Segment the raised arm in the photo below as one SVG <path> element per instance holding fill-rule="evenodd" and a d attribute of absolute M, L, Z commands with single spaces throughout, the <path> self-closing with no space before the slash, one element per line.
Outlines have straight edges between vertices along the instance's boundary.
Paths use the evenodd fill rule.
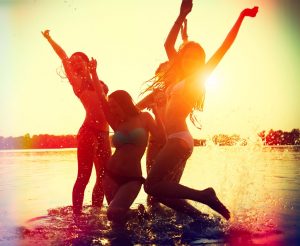
<path fill-rule="evenodd" d="M 159 142 L 163 142 L 166 140 L 166 136 L 164 126 L 157 110 L 155 106 L 152 107 L 155 117 L 155 120 L 153 119 L 151 115 L 147 112 L 144 113 L 147 127 L 149 131 L 153 138 L 157 139 Z"/>
<path fill-rule="evenodd" d="M 100 89 L 102 88 L 104 95 L 105 93 L 105 98 L 109 90 L 107 85 L 101 80 L 98 77 L 97 70 L 96 72 L 97 66 L 97 61 L 92 57 L 89 63 L 89 72 L 90 70 L 91 77 L 93 81 L 92 83 L 97 83 L 96 87 L 99 83 L 101 87 Z M 96 90 L 99 91 L 101 90 Z"/>
<path fill-rule="evenodd" d="M 151 92 L 150 94 L 146 96 L 135 105 L 138 109 L 139 107 L 139 110 L 143 110 L 153 104 L 154 97 L 154 93 L 156 92 Z"/>
<path fill-rule="evenodd" d="M 50 34 L 50 30 L 44 30 L 46 31 L 42 32 L 43 36 L 45 37 L 52 47 L 58 56 L 59 56 L 62 61 L 68 59 L 68 57 L 64 50 L 51 38 Z"/>
<path fill-rule="evenodd" d="M 183 26 L 182 24 L 180 31 L 181 29 L 181 37 L 183 42 L 187 42 L 188 41 L 187 26 L 187 19 L 185 19 L 183 23 Z"/>
<path fill-rule="evenodd" d="M 167 55 L 170 61 L 176 54 L 176 51 L 175 46 L 176 40 L 178 36 L 180 30 L 184 21 L 185 20 L 187 15 L 191 12 L 192 8 L 193 5 L 192 0 L 182 0 L 179 16 L 178 16 L 169 33 L 166 40 L 164 45 Z"/>
<path fill-rule="evenodd" d="M 107 86 L 103 81 L 99 80 L 96 69 L 97 69 L 97 61 L 93 58 L 92 57 L 89 63 L 89 69 L 91 76 L 92 80 L 92 84 L 95 90 L 101 101 L 101 106 L 104 113 L 106 119 L 110 126 L 114 129 L 115 129 L 115 121 L 113 116 L 111 113 L 107 99 L 107 90 L 108 92 Z"/>
<path fill-rule="evenodd" d="M 71 64 L 68 57 L 66 53 L 52 38 L 49 33 L 51 31 L 47 30 L 46 30 L 41 34 L 45 37 L 61 60 L 63 64 L 65 72 L 71 84 L 74 88 L 74 91 L 77 91 L 78 87 L 79 89 L 81 84 L 81 79 L 77 77 L 73 71 L 72 70 Z"/>
<path fill-rule="evenodd" d="M 220 47 L 208 61 L 206 66 L 207 74 L 209 74 L 214 70 L 233 43 L 239 31 L 241 25 L 243 21 L 246 16 L 251 17 L 255 17 L 258 11 L 258 7 L 255 7 L 251 9 L 245 9 L 241 12 L 239 17 L 230 31 L 224 41 Z"/>

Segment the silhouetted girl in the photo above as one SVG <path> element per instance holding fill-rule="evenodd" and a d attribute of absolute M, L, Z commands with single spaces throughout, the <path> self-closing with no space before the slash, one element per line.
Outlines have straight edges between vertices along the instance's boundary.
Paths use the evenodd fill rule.
<path fill-rule="evenodd" d="M 73 212 L 76 214 L 81 214 L 85 188 L 89 181 L 94 163 L 96 172 L 96 182 L 93 189 L 92 200 L 92 205 L 96 207 L 101 207 L 103 202 L 104 194 L 102 184 L 104 167 L 108 160 L 111 154 L 111 150 L 109 138 L 109 127 L 101 107 L 101 101 L 95 87 L 92 83 L 92 76 L 97 77 L 96 70 L 90 71 L 89 58 L 83 52 L 76 52 L 69 57 L 67 55 L 63 49 L 50 37 L 48 29 L 42 33 L 61 60 L 67 77 L 72 87 L 75 94 L 79 99 L 84 107 L 86 114 L 85 119 L 77 135 L 78 144 L 77 151 L 78 169 L 77 178 L 73 188 L 72 198 L 73 204 Z M 106 94 L 108 91 L 107 87 L 102 81 L 99 80 L 96 82 L 102 85 Z"/>
<path fill-rule="evenodd" d="M 206 78 L 213 71 L 234 41 L 243 20 L 247 16 L 254 17 L 258 11 L 257 7 L 251 9 L 246 9 L 242 11 L 238 19 L 221 46 L 209 60 L 205 63 L 205 53 L 202 47 L 196 42 L 187 42 L 182 46 L 178 52 L 171 46 L 167 53 L 170 59 L 170 67 L 161 78 L 156 79 L 148 89 L 153 91 L 153 88 L 162 88 L 165 92 L 167 100 L 164 115 L 164 124 L 167 136 L 167 142 L 158 154 L 145 182 L 144 187 L 147 193 L 160 199 L 188 199 L 200 202 L 207 205 L 227 219 L 231 218 L 227 208 L 219 201 L 213 188 L 209 188 L 202 190 L 195 190 L 175 182 L 171 178 L 174 172 L 177 176 L 178 170 L 183 170 L 186 161 L 192 153 L 193 147 L 193 139 L 188 129 L 186 122 L 188 115 L 193 113 L 193 110 L 203 110 L 203 106 L 205 93 L 204 84 Z M 181 6 L 180 13 L 168 35 L 166 42 L 175 42 L 181 26 L 187 15 L 192 8 L 192 0 L 183 0 Z M 172 204 L 165 203 L 166 205 L 176 209 Z M 178 205 L 177 209 L 182 211 L 182 207 Z M 167 76 L 168 80 L 162 79 Z"/>
<path fill-rule="evenodd" d="M 159 138 L 165 138 L 163 126 L 158 116 L 155 121 L 149 113 L 140 111 L 133 103 L 131 96 L 127 92 L 122 90 L 118 90 L 110 94 L 107 101 L 104 91 L 98 83 L 94 85 L 99 87 L 100 95 L 102 94 L 102 105 L 106 118 L 114 133 L 112 140 L 115 150 L 105 168 L 104 183 L 104 191 L 109 205 L 107 213 L 108 219 L 117 222 L 123 221 L 126 217 L 127 212 L 137 196 L 144 181 L 141 168 L 141 159 L 147 146 L 149 133 Z M 92 61 L 97 64 L 95 60 Z M 90 67 L 97 67 L 95 65 Z"/>

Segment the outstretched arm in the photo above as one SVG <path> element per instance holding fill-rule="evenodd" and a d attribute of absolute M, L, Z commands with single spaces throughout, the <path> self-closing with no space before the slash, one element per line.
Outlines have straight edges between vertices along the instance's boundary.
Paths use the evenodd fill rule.
<path fill-rule="evenodd" d="M 164 93 L 161 89 L 156 89 L 153 91 L 148 95 L 140 101 L 134 106 L 138 107 L 140 110 L 144 110 L 145 108 L 152 109 L 153 109 L 154 105 L 156 107 L 161 107 L 165 105 L 166 101 L 165 91 Z"/>
<path fill-rule="evenodd" d="M 65 72 L 70 82 L 74 88 L 74 91 L 77 91 L 77 88 L 80 88 L 81 80 L 72 72 L 72 68 L 68 57 L 66 53 L 52 38 L 49 33 L 51 31 L 47 30 L 46 30 L 41 34 L 45 37 L 52 47 L 61 60 L 63 64 Z"/>
<path fill-rule="evenodd" d="M 63 49 L 51 38 L 50 33 L 49 35 L 50 30 L 44 30 L 46 31 L 42 32 L 43 36 L 45 37 L 52 47 L 56 53 L 60 58 L 62 61 L 66 59 L 68 59 L 67 55 Z"/>
<path fill-rule="evenodd" d="M 221 46 L 210 59 L 207 63 L 206 67 L 207 73 L 208 74 L 210 74 L 215 68 L 221 60 L 233 43 L 239 31 L 241 25 L 243 21 L 246 16 L 251 17 L 255 17 L 258 11 L 258 7 L 255 7 L 251 9 L 244 9 L 241 13 L 239 17 L 227 36 L 222 45 Z"/>
<path fill-rule="evenodd" d="M 187 15 L 191 12 L 192 8 L 193 5 L 192 0 L 182 0 L 179 16 L 178 16 L 169 33 L 166 40 L 164 45 L 167 55 L 170 61 L 176 54 L 176 51 L 175 46 L 176 40 L 182 25 Z"/>
<path fill-rule="evenodd" d="M 135 106 L 141 110 L 145 110 L 144 109 L 149 107 L 152 103 L 153 105 L 154 93 L 156 92 L 151 92 L 150 94 L 146 96 L 135 105 Z"/>

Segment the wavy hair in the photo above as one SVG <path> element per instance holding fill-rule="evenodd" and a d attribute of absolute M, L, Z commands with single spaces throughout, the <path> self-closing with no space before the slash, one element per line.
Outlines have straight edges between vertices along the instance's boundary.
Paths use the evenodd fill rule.
<path fill-rule="evenodd" d="M 141 94 L 158 89 L 164 90 L 170 86 L 179 82 L 185 79 L 197 71 L 192 71 L 191 74 L 186 74 L 182 62 L 185 56 L 186 52 L 192 50 L 198 54 L 200 59 L 204 62 L 202 63 L 205 64 L 205 53 L 202 47 L 198 43 L 191 41 L 187 41 L 181 45 L 175 57 L 170 61 L 165 62 L 160 64 L 156 71 L 155 76 L 144 83 L 149 85 L 147 87 Z M 201 92 L 199 96 L 198 100 L 196 100 L 193 106 L 193 110 L 191 114 L 193 114 L 193 111 L 196 110 L 203 111 L 204 102 L 205 94 L 205 90 L 204 86 L 200 88 Z M 196 122 L 191 118 L 190 116 L 192 122 Z"/>
<path fill-rule="evenodd" d="M 109 95 L 109 98 L 111 98 L 115 100 L 121 108 L 126 115 L 132 117 L 136 116 L 140 114 L 140 112 L 133 102 L 133 101 L 129 93 L 123 90 L 116 90 Z"/>

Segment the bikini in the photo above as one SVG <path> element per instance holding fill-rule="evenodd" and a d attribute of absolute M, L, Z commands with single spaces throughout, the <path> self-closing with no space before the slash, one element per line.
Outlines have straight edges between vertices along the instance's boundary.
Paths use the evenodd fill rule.
<path fill-rule="evenodd" d="M 115 147 L 118 148 L 119 148 L 126 144 L 141 145 L 139 146 L 147 145 L 148 137 L 148 136 L 144 128 L 136 128 L 134 129 L 133 129 L 127 133 L 124 133 L 120 131 L 116 131 L 113 136 L 112 138 L 112 142 Z"/>
<path fill-rule="evenodd" d="M 145 129 L 143 128 L 136 128 L 126 133 L 124 133 L 120 131 L 116 131 L 113 136 L 112 138 L 112 142 L 114 146 L 118 149 L 125 145 L 131 144 L 132 145 L 142 146 L 146 146 L 148 141 L 148 135 Z M 106 167 L 105 170 L 105 175 L 107 175 L 113 180 L 120 186 L 130 182 L 139 182 L 143 184 L 145 182 L 145 178 L 141 176 L 140 177 L 124 176 L 117 174 L 110 170 Z"/>

